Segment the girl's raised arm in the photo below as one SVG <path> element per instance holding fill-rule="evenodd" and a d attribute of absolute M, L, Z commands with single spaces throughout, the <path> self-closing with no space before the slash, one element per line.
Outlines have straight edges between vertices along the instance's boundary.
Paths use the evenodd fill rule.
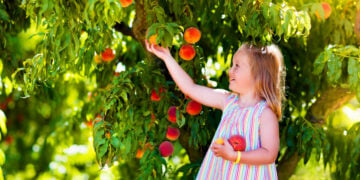
<path fill-rule="evenodd" d="M 204 105 L 222 110 L 225 104 L 225 101 L 230 92 L 220 89 L 214 89 L 199 85 L 195 84 L 191 78 L 181 67 L 175 60 L 172 56 L 168 48 L 164 48 L 160 46 L 149 44 L 146 40 L 146 46 L 147 50 L 163 60 L 171 76 L 177 85 L 184 94 L 188 96 L 192 99 Z"/>

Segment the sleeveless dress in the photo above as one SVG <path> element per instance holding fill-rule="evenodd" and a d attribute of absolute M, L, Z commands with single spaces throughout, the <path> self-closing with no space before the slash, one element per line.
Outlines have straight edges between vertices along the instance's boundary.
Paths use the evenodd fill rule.
<path fill-rule="evenodd" d="M 237 94 L 231 93 L 226 100 L 226 104 L 224 108 L 220 123 L 212 140 L 212 144 L 218 137 L 229 138 L 233 135 L 242 135 L 246 140 L 246 147 L 245 151 L 255 150 L 261 147 L 259 132 L 259 118 L 262 111 L 267 105 L 265 100 L 262 100 L 254 106 L 242 108 L 238 105 L 239 98 Z M 277 173 L 275 163 L 260 165 L 249 165 L 240 163 L 236 164 L 233 162 L 214 155 L 213 151 L 209 147 L 196 178 L 198 180 L 208 179 L 215 180 L 252 180 L 256 179 L 263 180 L 270 180 L 277 179 Z"/>

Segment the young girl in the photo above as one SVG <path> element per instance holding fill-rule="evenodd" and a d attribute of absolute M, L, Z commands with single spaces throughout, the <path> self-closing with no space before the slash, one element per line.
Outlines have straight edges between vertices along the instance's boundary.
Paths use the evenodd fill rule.
<path fill-rule="evenodd" d="M 279 149 L 279 139 L 278 120 L 280 120 L 282 115 L 281 107 L 282 105 L 284 81 L 283 58 L 281 53 L 277 46 L 273 45 L 260 48 L 244 43 L 233 56 L 232 65 L 229 71 L 229 91 L 209 88 L 195 84 L 188 74 L 179 65 L 171 55 L 168 48 L 152 45 L 146 42 L 147 50 L 151 52 L 164 61 L 173 79 L 183 93 L 187 95 L 192 99 L 204 105 L 216 108 L 223 111 L 222 117 L 209 149 L 206 154 L 196 178 L 197 179 L 220 179 L 224 180 L 231 179 L 277 179 L 277 175 L 275 163 Z M 227 140 L 233 135 L 240 135 L 244 137 L 246 142 L 246 147 L 245 151 L 235 151 Z M 224 144 L 218 144 L 214 142 L 219 138 L 224 139 Z"/>

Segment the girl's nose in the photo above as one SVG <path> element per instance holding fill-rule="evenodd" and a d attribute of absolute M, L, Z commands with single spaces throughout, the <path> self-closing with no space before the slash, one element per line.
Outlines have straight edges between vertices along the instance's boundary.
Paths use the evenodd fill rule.
<path fill-rule="evenodd" d="M 228 71 L 229 74 L 233 73 L 232 72 L 232 67 L 230 67 Z"/>

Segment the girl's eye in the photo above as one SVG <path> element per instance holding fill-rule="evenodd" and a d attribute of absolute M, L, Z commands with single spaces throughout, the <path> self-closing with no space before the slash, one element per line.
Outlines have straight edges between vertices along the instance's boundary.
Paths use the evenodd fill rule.
<path fill-rule="evenodd" d="M 239 67 L 238 63 L 237 65 L 236 63 L 236 67 Z"/>

